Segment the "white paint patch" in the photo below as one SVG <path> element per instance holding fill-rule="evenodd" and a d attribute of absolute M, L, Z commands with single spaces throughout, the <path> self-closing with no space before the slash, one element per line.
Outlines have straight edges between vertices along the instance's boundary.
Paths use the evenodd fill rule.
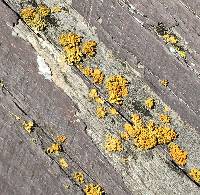
<path fill-rule="evenodd" d="M 45 78 L 46 79 L 51 81 L 52 80 L 52 76 L 51 71 L 49 67 L 46 63 L 44 59 L 43 57 L 42 59 L 42 57 L 38 55 L 37 58 L 38 67 L 39 71 L 38 73 L 44 76 Z"/>

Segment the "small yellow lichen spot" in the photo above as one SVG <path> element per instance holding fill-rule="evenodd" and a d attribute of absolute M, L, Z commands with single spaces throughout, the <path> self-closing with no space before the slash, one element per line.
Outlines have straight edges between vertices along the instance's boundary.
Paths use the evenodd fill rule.
<path fill-rule="evenodd" d="M 50 8 L 51 9 L 51 13 L 60 13 L 62 11 L 62 7 L 58 6 L 55 6 Z"/>
<path fill-rule="evenodd" d="M 103 98 L 99 97 L 97 97 L 96 99 L 95 97 L 95 101 L 100 104 L 104 104 L 105 100 Z"/>
<path fill-rule="evenodd" d="M 170 123 L 171 121 L 171 117 L 167 115 L 161 114 L 160 117 L 160 121 L 164 123 Z"/>
<path fill-rule="evenodd" d="M 88 77 L 91 77 L 93 71 L 92 68 L 88 67 L 85 67 L 83 70 L 83 74 Z"/>
<path fill-rule="evenodd" d="M 98 94 L 97 89 L 93 89 L 95 88 L 91 89 L 89 93 L 89 97 L 92 99 L 98 98 L 99 97 Z"/>
<path fill-rule="evenodd" d="M 109 152 L 119 152 L 123 151 L 124 148 L 123 147 L 122 143 L 120 139 L 111 135 L 108 135 L 106 138 L 105 145 L 105 149 Z"/>
<path fill-rule="evenodd" d="M 93 82 L 97 84 L 102 84 L 105 76 L 102 71 L 98 68 L 96 68 L 92 71 L 91 75 Z"/>
<path fill-rule="evenodd" d="M 169 127 L 163 126 L 161 126 L 157 128 L 156 131 L 156 135 L 158 142 L 158 144 L 167 144 L 173 141 L 177 138 L 177 135 L 175 131 Z"/>
<path fill-rule="evenodd" d="M 62 159 L 59 159 L 59 164 L 63 169 L 67 169 L 68 168 L 68 164 L 66 160 L 64 158 L 60 158 Z"/>
<path fill-rule="evenodd" d="M 62 146 L 61 145 L 57 143 L 53 143 L 50 147 L 47 148 L 47 153 L 52 153 L 57 154 L 62 151 Z"/>
<path fill-rule="evenodd" d="M 34 19 L 36 12 L 34 8 L 32 7 L 25 7 L 27 8 L 23 8 L 20 12 L 20 15 L 25 22 L 29 21 Z"/>
<path fill-rule="evenodd" d="M 147 129 L 151 130 L 149 131 L 154 131 L 156 129 L 156 125 L 154 121 L 150 120 L 151 121 L 148 121 L 146 125 Z"/>
<path fill-rule="evenodd" d="M 138 136 L 141 132 L 142 131 L 138 128 L 133 127 L 131 124 L 127 123 L 125 123 L 124 126 L 125 133 L 126 131 L 127 133 L 130 137 L 130 138 L 134 138 Z"/>
<path fill-rule="evenodd" d="M 25 130 L 29 133 L 31 133 L 33 130 L 34 125 L 33 121 L 24 121 L 22 125 Z"/>
<path fill-rule="evenodd" d="M 120 135 L 121 139 L 126 140 L 126 141 L 129 140 L 130 136 L 129 136 L 128 132 L 122 131 L 124 132 L 120 132 Z"/>
<path fill-rule="evenodd" d="M 170 110 L 171 109 L 167 106 L 164 106 L 163 111 L 164 112 L 169 112 Z"/>
<path fill-rule="evenodd" d="M 187 57 L 186 52 L 182 50 L 179 50 L 177 51 L 180 56 L 185 59 Z"/>
<path fill-rule="evenodd" d="M 98 106 L 96 110 L 96 115 L 97 113 L 98 118 L 105 118 L 105 117 L 107 113 L 105 108 L 101 106 Z"/>
<path fill-rule="evenodd" d="M 97 43 L 94 41 L 87 41 L 89 42 L 85 42 L 83 45 L 83 46 L 82 50 L 83 54 L 87 55 L 91 57 L 94 57 L 96 53 L 96 49 Z"/>
<path fill-rule="evenodd" d="M 200 181 L 200 169 L 194 168 L 192 168 L 189 173 L 189 174 L 193 179 L 195 181 L 199 183 Z"/>
<path fill-rule="evenodd" d="M 146 107 L 150 109 L 153 109 L 155 105 L 155 100 L 152 98 L 148 98 L 145 102 Z"/>
<path fill-rule="evenodd" d="M 181 166 L 185 166 L 186 162 L 187 164 L 187 159 L 188 153 L 180 148 L 177 144 L 172 143 L 170 144 L 169 145 L 169 151 L 172 158 L 177 164 Z"/>
<path fill-rule="evenodd" d="M 39 15 L 40 13 L 40 16 L 45 17 L 49 15 L 50 15 L 51 11 L 51 10 L 48 6 L 44 4 L 39 4 L 41 5 L 38 5 L 37 9 L 36 7 L 36 11 Z"/>
<path fill-rule="evenodd" d="M 162 86 L 167 87 L 168 87 L 169 81 L 167 80 L 161 80 L 160 82 Z"/>
<path fill-rule="evenodd" d="M 105 194 L 104 190 L 103 189 L 100 185 L 96 184 L 88 184 L 88 186 L 87 184 L 83 190 L 86 195 L 101 195 Z"/>
<path fill-rule="evenodd" d="M 162 36 L 165 41 L 165 42 L 173 44 L 176 44 L 178 41 L 177 37 L 174 35 L 166 34 Z"/>
<path fill-rule="evenodd" d="M 74 64 L 79 63 L 82 59 L 83 54 L 82 53 L 79 47 L 80 46 L 68 47 L 70 46 L 65 46 L 64 49 L 65 54 L 66 52 L 66 57 L 68 64 Z"/>
<path fill-rule="evenodd" d="M 154 148 L 157 144 L 157 140 L 155 134 L 150 131 L 146 129 L 146 130 L 141 131 L 141 133 L 134 139 L 135 143 L 136 146 L 141 149 L 150 149 Z"/>
<path fill-rule="evenodd" d="M 64 33 L 59 36 L 59 42 L 61 46 L 66 47 L 66 46 L 70 48 L 73 47 L 79 46 L 81 42 L 81 38 L 82 38 L 81 36 L 74 33 L 70 33 L 72 32 L 68 33 Z"/>
<path fill-rule="evenodd" d="M 66 139 L 67 139 L 65 135 L 58 135 L 55 139 L 56 142 L 60 143 L 64 143 Z"/>
<path fill-rule="evenodd" d="M 118 115 L 119 114 L 115 108 L 113 107 L 109 109 L 109 113 L 114 116 Z"/>
<path fill-rule="evenodd" d="M 128 96 L 128 83 L 127 79 L 120 75 L 117 75 L 109 77 L 107 81 L 106 82 L 106 88 L 108 92 L 109 96 L 108 101 L 111 103 L 115 103 L 121 105 L 123 103 L 123 99 L 121 98 Z"/>
<path fill-rule="evenodd" d="M 72 176 L 73 178 L 76 182 L 81 184 L 84 183 L 84 176 L 82 172 L 75 172 L 75 174 L 74 172 Z"/>

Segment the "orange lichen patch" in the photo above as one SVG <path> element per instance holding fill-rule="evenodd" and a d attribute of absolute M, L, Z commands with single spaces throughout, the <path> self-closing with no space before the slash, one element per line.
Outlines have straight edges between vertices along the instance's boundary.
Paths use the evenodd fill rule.
<path fill-rule="evenodd" d="M 119 152 L 123 151 L 124 148 L 123 147 L 122 143 L 120 139 L 111 135 L 108 135 L 106 138 L 105 145 L 105 149 L 109 152 Z"/>
<path fill-rule="evenodd" d="M 34 125 L 33 121 L 24 121 L 22 125 L 25 130 L 29 133 L 31 133 L 33 130 Z"/>
<path fill-rule="evenodd" d="M 68 47 L 70 46 L 66 46 L 64 47 L 64 51 L 66 54 L 66 59 L 69 65 L 70 64 L 74 64 L 79 63 L 82 59 L 83 55 L 79 47 L 80 46 Z"/>
<path fill-rule="evenodd" d="M 88 41 L 89 42 L 85 42 L 83 45 L 83 46 L 82 50 L 83 54 L 88 55 L 90 57 L 94 57 L 96 53 L 96 49 L 97 43 L 94 41 Z"/>
<path fill-rule="evenodd" d="M 54 6 L 49 9 L 51 9 L 51 13 L 60 13 L 62 11 L 62 7 L 58 6 Z"/>
<path fill-rule="evenodd" d="M 99 96 L 98 97 L 98 93 L 97 89 L 93 89 L 95 88 L 91 89 L 89 93 L 89 97 L 92 99 L 98 98 Z"/>
<path fill-rule="evenodd" d="M 183 166 L 187 163 L 187 159 L 188 153 L 180 148 L 177 144 L 172 143 L 170 144 L 169 145 L 169 152 L 172 158 L 178 165 Z"/>
<path fill-rule="evenodd" d="M 66 46 L 70 48 L 75 47 L 80 45 L 82 37 L 81 36 L 74 33 L 68 32 L 70 33 L 64 33 L 59 36 L 59 44 L 64 47 L 66 47 Z M 81 50 L 80 52 L 82 53 Z"/>
<path fill-rule="evenodd" d="M 111 108 L 108 110 L 111 115 L 115 116 L 119 114 L 116 109 L 112 107 L 113 108 Z"/>
<path fill-rule="evenodd" d="M 96 110 L 96 115 L 97 113 L 98 118 L 105 118 L 106 114 L 107 114 L 106 109 L 102 106 L 98 106 Z"/>
<path fill-rule="evenodd" d="M 76 182 L 81 184 L 84 183 L 84 174 L 81 172 L 75 172 L 75 174 L 74 172 L 72 176 L 73 178 Z"/>
<path fill-rule="evenodd" d="M 60 158 L 59 160 L 59 164 L 63 169 L 67 169 L 69 165 L 68 165 L 67 161 L 63 158 Z"/>
<path fill-rule="evenodd" d="M 145 102 L 146 107 L 150 109 L 153 109 L 155 105 L 155 100 L 152 98 L 148 98 Z"/>
<path fill-rule="evenodd" d="M 52 153 L 57 154 L 62 151 L 62 146 L 61 145 L 57 143 L 53 143 L 50 147 L 47 148 L 47 153 Z"/>
<path fill-rule="evenodd" d="M 38 5 L 38 7 L 36 8 L 36 12 L 42 17 L 46 17 L 46 16 L 50 15 L 51 11 L 51 10 L 48 6 L 44 4 L 42 4 Z"/>
<path fill-rule="evenodd" d="M 120 105 L 123 103 L 123 97 L 128 96 L 128 83 L 127 79 L 120 75 L 115 75 L 115 76 L 108 77 L 110 78 L 106 81 L 106 88 L 108 91 L 109 96 L 108 101 L 111 103 L 121 104 Z"/>
<path fill-rule="evenodd" d="M 65 135 L 58 135 L 55 139 L 56 142 L 60 143 L 64 143 L 66 139 L 67 139 Z"/>
<path fill-rule="evenodd" d="M 193 179 L 195 181 L 199 183 L 200 181 L 200 169 L 194 168 L 192 168 L 189 173 L 189 174 Z"/>
<path fill-rule="evenodd" d="M 33 20 L 36 14 L 36 12 L 34 8 L 32 7 L 25 7 L 27 8 L 23 8 L 20 12 L 20 15 L 25 22 L 31 20 Z"/>
<path fill-rule="evenodd" d="M 98 84 L 102 84 L 105 76 L 103 72 L 98 68 L 96 68 L 91 72 L 91 76 L 94 83 Z"/>
<path fill-rule="evenodd" d="M 142 131 L 141 132 L 134 140 L 134 143 L 138 148 L 143 149 L 150 149 L 154 148 L 157 144 L 157 139 L 154 133 L 153 132 L 146 129 L 142 129 L 144 130 Z"/>
<path fill-rule="evenodd" d="M 88 186 L 87 184 L 83 190 L 86 195 L 101 195 L 105 194 L 104 190 L 103 189 L 100 185 L 96 184 L 88 184 Z"/>
<path fill-rule="evenodd" d="M 171 117 L 167 115 L 161 114 L 160 117 L 160 121 L 164 123 L 170 123 L 171 121 Z"/>
<path fill-rule="evenodd" d="M 136 128 L 131 125 L 132 124 L 126 123 L 124 125 L 124 129 L 127 134 L 128 134 L 130 138 L 134 138 L 138 136 L 139 136 L 140 132 L 141 134 L 141 129 L 140 128 Z"/>
<path fill-rule="evenodd" d="M 163 126 L 161 126 L 157 128 L 156 131 L 156 135 L 158 142 L 158 144 L 167 144 L 173 141 L 177 138 L 177 135 L 175 131 L 169 127 Z"/>
<path fill-rule="evenodd" d="M 169 81 L 167 80 L 161 80 L 160 82 L 162 86 L 167 87 L 169 83 Z"/>

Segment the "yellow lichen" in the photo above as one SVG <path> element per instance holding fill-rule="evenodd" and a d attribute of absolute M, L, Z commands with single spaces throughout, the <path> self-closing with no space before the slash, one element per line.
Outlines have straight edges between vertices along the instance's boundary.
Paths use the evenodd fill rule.
<path fill-rule="evenodd" d="M 66 47 L 66 46 L 70 48 L 75 47 L 80 45 L 82 37 L 81 36 L 71 32 L 67 33 L 64 33 L 59 36 L 59 44 L 64 47 Z"/>
<path fill-rule="evenodd" d="M 75 174 L 74 172 L 72 176 L 73 178 L 76 182 L 81 184 L 84 183 L 84 174 L 81 172 L 75 172 Z"/>
<path fill-rule="evenodd" d="M 160 117 L 160 121 L 164 123 L 170 123 L 171 121 L 171 117 L 167 115 L 163 114 L 161 114 Z"/>
<path fill-rule="evenodd" d="M 122 131 L 124 132 L 120 132 L 120 135 L 121 139 L 126 140 L 126 141 L 129 140 L 130 136 L 129 136 L 128 132 Z"/>
<path fill-rule="evenodd" d="M 107 80 L 106 84 L 106 88 L 108 91 L 109 96 L 108 101 L 111 103 L 122 104 L 123 102 L 123 97 L 128 96 L 128 83 L 127 79 L 122 76 L 118 75 L 114 75 L 116 76 L 112 76 Z"/>
<path fill-rule="evenodd" d="M 45 29 L 47 25 L 47 21 L 46 17 L 50 15 L 51 11 L 50 10 L 45 4 L 40 4 L 36 9 L 32 7 L 28 7 L 24 8 L 20 11 L 20 15 L 22 19 L 26 22 L 27 25 L 36 30 L 40 31 Z"/>
<path fill-rule="evenodd" d="M 164 106 L 163 111 L 164 112 L 169 112 L 170 110 L 171 109 L 167 106 Z"/>
<path fill-rule="evenodd" d="M 98 118 L 105 118 L 106 114 L 107 114 L 106 109 L 102 106 L 98 106 L 96 110 L 96 115 L 97 113 Z"/>
<path fill-rule="evenodd" d="M 109 152 L 119 152 L 123 151 L 124 148 L 123 147 L 122 143 L 120 139 L 111 135 L 108 135 L 106 138 L 105 145 L 105 149 Z"/>
<path fill-rule="evenodd" d="M 62 11 L 62 7 L 58 6 L 53 6 L 55 7 L 51 7 L 51 13 L 60 13 Z"/>
<path fill-rule="evenodd" d="M 150 109 L 153 109 L 155 105 L 155 100 L 152 98 L 148 98 L 145 102 L 146 107 Z"/>
<path fill-rule="evenodd" d="M 103 98 L 99 97 L 97 97 L 96 99 L 95 97 L 95 101 L 100 104 L 104 104 L 105 100 Z"/>
<path fill-rule="evenodd" d="M 88 67 L 83 68 L 83 70 L 82 71 L 85 76 L 90 77 L 91 77 L 93 70 L 93 69 L 87 66 Z"/>
<path fill-rule="evenodd" d="M 162 86 L 167 87 L 169 83 L 169 81 L 167 80 L 161 80 L 160 82 Z"/>
<path fill-rule="evenodd" d="M 85 42 L 83 45 L 82 51 L 84 55 L 85 54 L 91 57 L 94 57 L 96 53 L 96 49 L 97 43 L 94 41 L 87 41 L 89 42 Z"/>
<path fill-rule="evenodd" d="M 119 114 L 116 109 L 112 107 L 112 108 L 109 109 L 109 113 L 114 116 L 118 115 Z"/>
<path fill-rule="evenodd" d="M 92 99 L 98 98 L 99 97 L 98 94 L 97 89 L 93 89 L 95 88 L 91 89 L 89 93 L 89 97 Z"/>
<path fill-rule="evenodd" d="M 36 8 L 36 12 L 42 17 L 46 17 L 46 16 L 50 15 L 51 11 L 51 10 L 48 6 L 44 4 L 42 4 L 38 5 L 38 7 Z"/>
<path fill-rule="evenodd" d="M 65 142 L 66 138 L 67 139 L 65 135 L 58 135 L 55 139 L 56 142 L 61 143 Z"/>
<path fill-rule="evenodd" d="M 62 151 L 62 146 L 60 144 L 56 143 L 52 143 L 50 147 L 47 148 L 47 153 L 52 153 L 57 154 Z"/>
<path fill-rule="evenodd" d="M 194 168 L 192 168 L 189 173 L 189 174 L 193 179 L 195 181 L 199 183 L 200 181 L 200 169 Z"/>
<path fill-rule="evenodd" d="M 176 44 L 178 42 L 178 38 L 174 35 L 170 34 L 165 34 L 162 36 L 165 41 L 165 42 L 173 44 Z"/>
<path fill-rule="evenodd" d="M 151 149 L 157 145 L 157 140 L 155 134 L 151 131 L 150 131 L 147 129 L 143 129 L 143 131 L 141 131 L 141 132 L 134 140 L 135 145 L 139 148 L 142 149 Z"/>
<path fill-rule="evenodd" d="M 86 195 L 101 195 L 105 194 L 104 190 L 103 189 L 100 185 L 96 184 L 92 184 L 91 182 L 91 184 L 87 184 L 83 190 Z"/>
<path fill-rule="evenodd" d="M 172 143 L 170 144 L 169 145 L 169 152 L 172 158 L 177 164 L 181 166 L 185 166 L 186 162 L 187 164 L 187 159 L 188 153 L 180 148 L 177 144 Z"/>
<path fill-rule="evenodd" d="M 33 130 L 34 125 L 33 121 L 24 121 L 22 125 L 25 130 L 29 133 L 31 133 Z"/>
<path fill-rule="evenodd" d="M 124 129 L 126 133 L 131 137 L 129 138 L 134 138 L 138 136 L 141 132 L 141 129 L 140 128 L 136 128 L 131 125 L 132 124 L 126 123 L 124 125 Z"/>
<path fill-rule="evenodd" d="M 154 121 L 151 120 L 147 122 L 146 126 L 148 130 L 153 131 L 156 129 L 156 125 Z"/>
<path fill-rule="evenodd" d="M 157 128 L 156 131 L 156 135 L 158 142 L 158 144 L 167 144 L 173 141 L 177 138 L 177 135 L 175 131 L 169 127 L 163 126 L 161 126 Z"/>
<path fill-rule="evenodd" d="M 68 164 L 66 160 L 64 158 L 60 158 L 62 159 L 59 159 L 59 164 L 63 169 L 67 169 L 68 168 Z"/>
<path fill-rule="evenodd" d="M 74 64 L 79 63 L 82 59 L 83 55 L 79 47 L 80 46 L 68 47 L 70 46 L 66 46 L 64 47 L 64 51 L 66 54 L 66 59 L 68 64 Z"/>
<path fill-rule="evenodd" d="M 102 84 L 105 76 L 102 71 L 98 68 L 96 68 L 91 72 L 91 76 L 94 83 L 98 84 Z"/>

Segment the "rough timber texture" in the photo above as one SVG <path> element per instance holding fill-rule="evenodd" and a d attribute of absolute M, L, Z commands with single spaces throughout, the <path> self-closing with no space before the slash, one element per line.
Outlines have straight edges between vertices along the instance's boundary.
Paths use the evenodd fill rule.
<path fill-rule="evenodd" d="M 63 184 L 72 185 L 70 179 L 70 172 L 65 173 L 59 169 L 55 159 L 51 160 L 45 153 L 44 150 L 53 139 L 50 129 L 54 130 L 55 135 L 59 133 L 66 134 L 68 143 L 65 148 L 68 156 L 72 163 L 69 165 L 71 170 L 82 171 L 87 175 L 89 181 L 95 181 L 101 184 L 109 194 L 129 194 L 125 187 L 123 187 L 123 182 L 121 178 L 109 164 L 85 133 L 85 125 L 75 117 L 76 109 L 70 98 L 66 95 L 52 83 L 45 80 L 37 73 L 36 56 L 34 51 L 29 45 L 18 38 L 11 36 L 11 29 L 7 26 L 6 21 L 11 24 L 16 22 L 16 17 L 12 12 L 8 13 L 9 9 L 0 2 L 0 7 L 4 7 L 3 12 L 0 12 L 1 19 L 0 24 L 0 35 L 1 39 L 0 56 L 0 77 L 5 83 L 5 88 L 3 88 L 0 95 L 1 103 L 1 146 L 0 163 L 1 167 L 0 184 L 1 194 L 66 194 L 82 194 L 80 188 L 76 187 L 71 187 L 66 191 Z M 39 130 L 36 130 L 35 135 L 37 138 L 37 143 L 35 147 L 31 147 L 30 136 L 25 133 L 21 125 L 14 120 L 13 114 L 35 121 Z M 41 129 L 45 129 L 45 133 L 40 132 Z M 8 21 L 5 16 L 10 18 Z"/>
<path fill-rule="evenodd" d="M 124 123 L 128 121 L 131 113 L 139 112 L 146 120 L 153 119 L 158 123 L 158 116 L 162 112 L 164 104 L 142 80 L 142 75 L 135 70 L 140 70 L 139 63 L 138 67 L 134 66 L 137 62 L 137 58 L 131 52 L 127 55 L 127 50 L 118 46 L 114 47 L 118 53 L 122 53 L 134 64 L 130 65 L 115 58 L 112 53 L 99 41 L 93 28 L 89 27 L 83 18 L 64 1 L 62 5 L 66 9 L 60 14 L 54 15 L 58 26 L 49 26 L 45 32 L 34 32 L 20 21 L 12 30 L 13 35 L 17 35 L 30 43 L 36 51 L 34 55 L 26 42 L 22 42 L 19 38 L 10 36 L 9 31 L 4 21 L 2 36 L 3 44 L 2 64 L 0 76 L 5 82 L 1 100 L 3 115 L 5 115 L 5 122 L 7 118 L 6 111 L 11 118 L 18 131 L 11 131 L 23 141 L 27 143 L 26 147 L 32 151 L 31 142 L 37 140 L 33 148 L 39 160 L 43 158 L 50 160 L 56 166 L 44 166 L 43 172 L 50 171 L 49 175 L 54 171 L 56 179 L 43 181 L 48 183 L 42 191 L 49 194 L 54 194 L 54 187 L 51 192 L 51 185 L 58 188 L 58 194 L 62 194 L 63 184 L 71 186 L 65 194 L 79 194 L 83 186 L 74 184 L 70 176 L 74 171 L 81 170 L 85 173 L 86 182 L 96 182 L 103 186 L 108 194 L 167 194 L 199 194 L 199 188 L 186 174 L 191 167 L 200 167 L 199 157 L 200 153 L 200 136 L 194 129 L 183 123 L 177 115 L 171 109 L 172 126 L 180 136 L 176 142 L 189 152 L 188 164 L 183 168 L 173 164 L 165 146 L 160 146 L 148 151 L 140 151 L 130 143 L 126 143 L 124 152 L 117 154 L 106 153 L 103 147 L 106 134 L 110 133 L 117 134 L 121 130 Z M 83 35 L 86 39 L 95 39 L 98 43 L 97 57 L 84 63 L 93 67 L 98 64 L 107 77 L 112 74 L 123 74 L 130 82 L 129 96 L 125 101 L 123 107 L 116 107 L 120 113 L 117 117 L 108 116 L 103 120 L 98 119 L 95 113 L 96 105 L 88 97 L 89 87 L 96 87 L 105 98 L 106 94 L 103 86 L 93 85 L 89 79 L 85 77 L 74 66 L 66 66 L 64 71 L 61 63 L 57 60 L 61 49 L 57 45 L 57 38 L 62 31 L 70 30 Z M 68 138 L 66 144 L 63 145 L 64 151 L 60 156 L 46 155 L 44 151 L 57 134 L 65 134 Z M 43 77 L 37 74 L 36 56 L 41 55 L 52 70 L 52 82 L 45 81 Z M 28 136 L 21 127 L 21 121 L 16 121 L 13 114 L 34 120 L 37 125 L 33 133 Z M 148 96 L 153 96 L 156 100 L 156 109 L 150 112 L 143 107 L 144 101 Z M 65 157 L 68 161 L 70 168 L 64 172 L 58 168 L 57 163 L 59 156 Z M 15 1 L 8 1 L 9 5 L 18 13 L 21 5 Z M 90 10 L 87 3 L 80 1 L 79 6 L 86 6 L 84 11 L 86 19 Z M 145 73 L 149 75 L 150 81 L 156 86 L 157 78 L 145 69 Z M 5 184 L 2 188 L 7 189 L 9 178 L 5 172 Z M 45 1 L 49 6 L 57 4 L 57 1 Z M 120 5 L 126 8 L 128 1 L 125 5 L 120 0 Z M 97 22 L 102 23 L 103 19 L 99 17 Z M 159 90 L 162 95 L 169 92 Z M 18 164 L 19 169 L 27 169 L 26 165 L 21 168 Z M 145 27 L 154 22 L 153 18 Z M 139 51 L 144 53 L 141 47 L 137 47 Z M 43 187 L 35 187 L 36 192 Z M 157 40 L 154 36 L 149 33 L 153 40 Z M 97 29 L 98 33 L 106 32 Z M 17 68 L 13 68 L 13 60 Z M 169 57 L 176 61 L 174 57 L 169 55 Z M 28 185 L 31 179 L 26 179 Z M 106 102 L 105 106 L 111 106 Z M 10 159 L 8 153 L 6 159 Z M 34 161 L 30 169 L 34 167 Z M 7 141 L 4 137 L 3 143 Z M 5 162 L 2 167 L 6 167 Z M 40 177 L 36 174 L 36 178 Z"/>
<path fill-rule="evenodd" d="M 200 55 L 199 48 L 200 41 L 199 34 L 200 20 L 198 16 L 187 7 L 198 8 L 199 3 L 196 1 L 191 3 L 187 2 L 187 6 L 182 1 L 161 1 L 157 0 L 149 1 L 128 0 L 114 1 L 110 0 L 104 1 L 92 0 L 94 1 L 84 0 L 80 2 L 76 0 L 72 0 L 73 7 L 87 19 L 90 23 L 96 27 L 99 37 L 108 47 L 113 49 L 120 57 L 127 60 L 130 64 L 134 63 L 133 55 L 134 57 L 145 66 L 145 78 L 148 83 L 153 86 L 156 92 L 170 105 L 178 112 L 183 119 L 187 121 L 196 128 L 200 130 L 200 90 L 199 69 Z M 170 53 L 164 45 L 162 41 L 158 39 L 152 31 L 148 27 L 152 25 L 156 25 L 159 22 L 163 22 L 166 26 L 173 27 L 174 25 L 174 31 L 178 33 L 188 44 L 187 46 L 190 51 L 190 60 L 186 63 L 178 59 Z M 160 87 L 156 86 L 159 79 L 168 79 L 170 83 L 170 90 L 163 94 Z"/>

